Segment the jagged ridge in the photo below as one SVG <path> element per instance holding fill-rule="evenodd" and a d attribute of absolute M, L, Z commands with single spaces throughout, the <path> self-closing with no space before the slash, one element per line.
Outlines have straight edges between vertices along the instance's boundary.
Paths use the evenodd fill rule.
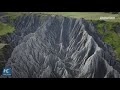
<path fill-rule="evenodd" d="M 60 16 L 57 16 L 53 17 L 47 17 L 47 19 L 42 24 L 38 23 L 40 21 L 36 21 L 37 25 L 34 30 L 30 27 L 34 27 L 35 22 L 32 26 L 31 21 L 28 21 L 28 22 L 21 18 L 22 22 L 27 22 L 30 26 L 24 28 L 22 29 L 24 23 L 18 26 L 19 30 L 12 37 L 13 43 L 20 42 L 14 45 L 16 46 L 14 49 L 11 56 L 8 61 L 8 62 L 5 67 L 12 67 L 12 77 L 15 78 L 26 78 L 30 77 L 35 78 L 72 78 L 106 78 L 113 77 L 117 78 L 120 77 L 119 71 L 120 69 L 119 67 L 120 63 L 116 62 L 114 57 L 112 57 L 112 52 L 111 47 L 102 42 L 97 34 L 97 33 L 92 24 L 83 19 L 78 19 L 68 18 Z M 18 38 L 20 33 L 24 33 L 23 34 L 21 39 Z M 30 15 L 29 18 L 33 18 Z M 25 32 L 24 31 L 28 34 L 25 34 L 24 35 Z"/>

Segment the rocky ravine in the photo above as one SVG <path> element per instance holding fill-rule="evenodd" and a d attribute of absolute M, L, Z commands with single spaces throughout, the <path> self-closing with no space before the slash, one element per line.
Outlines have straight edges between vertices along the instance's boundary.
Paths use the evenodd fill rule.
<path fill-rule="evenodd" d="M 115 61 L 115 59 L 113 56 L 113 52 L 111 47 L 103 42 L 101 40 L 98 34 L 97 35 L 97 30 L 95 29 L 93 24 L 83 19 L 78 19 L 68 18 L 60 16 L 46 16 L 43 20 L 43 17 L 39 17 L 32 15 L 28 16 L 24 16 L 15 21 L 16 32 L 8 37 L 7 39 L 8 41 L 14 49 L 12 52 L 11 56 L 6 64 L 6 67 L 12 67 L 12 74 L 11 78 L 119 78 L 120 76 L 120 66 L 119 62 Z M 4 78 L 6 77 L 0 76 Z"/>

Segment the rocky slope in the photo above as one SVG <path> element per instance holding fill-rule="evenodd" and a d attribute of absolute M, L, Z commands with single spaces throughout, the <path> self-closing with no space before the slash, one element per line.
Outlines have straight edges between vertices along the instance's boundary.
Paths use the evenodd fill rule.
<path fill-rule="evenodd" d="M 28 16 L 24 16 L 20 17 L 15 21 L 14 26 L 16 27 L 16 31 L 12 34 L 7 37 L 7 41 L 12 47 L 13 51 L 12 51 L 7 63 L 6 62 L 6 67 L 12 67 L 12 74 L 11 78 L 119 78 L 120 76 L 120 66 L 119 62 L 115 61 L 115 59 L 113 51 L 111 47 L 103 42 L 100 38 L 96 31 L 93 24 L 83 19 L 76 19 L 59 16 L 44 16 L 46 17 L 41 16 L 39 17 L 35 15 L 30 15 Z"/>

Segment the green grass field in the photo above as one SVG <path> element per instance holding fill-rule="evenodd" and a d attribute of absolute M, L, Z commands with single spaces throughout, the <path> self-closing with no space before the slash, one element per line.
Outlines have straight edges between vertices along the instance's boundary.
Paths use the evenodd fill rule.
<path fill-rule="evenodd" d="M 31 14 L 37 14 L 38 15 L 42 13 L 42 14 L 51 15 L 61 15 L 66 17 L 79 18 L 85 18 L 87 20 L 99 20 L 101 16 L 102 17 L 115 17 L 115 19 L 113 20 L 108 20 L 106 21 L 115 22 L 120 22 L 120 14 L 116 14 L 101 12 L 32 12 Z M 18 17 L 26 14 L 30 14 L 31 13 L 29 12 L 6 12 L 4 16 L 0 16 L 2 17 L 6 16 L 10 17 L 11 20 L 14 20 Z"/>
<path fill-rule="evenodd" d="M 77 18 L 85 18 L 87 20 L 99 20 L 101 16 L 102 17 L 113 17 L 117 18 L 113 20 L 108 20 L 106 21 L 116 22 L 120 22 L 120 15 L 119 14 L 115 14 L 102 12 L 40 12 L 44 14 L 56 15 L 60 15 L 68 17 Z"/>
<path fill-rule="evenodd" d="M 48 15 L 46 14 L 51 15 L 61 15 L 66 17 L 79 18 L 85 18 L 87 20 L 99 20 L 101 16 L 102 17 L 113 17 L 117 18 L 113 20 L 108 20 L 106 21 L 116 22 L 120 22 L 120 14 L 116 14 L 101 12 L 32 12 L 31 14 L 37 14 L 38 15 L 42 13 L 43 14 L 44 14 Z M 15 19 L 19 16 L 26 14 L 30 14 L 31 13 L 29 12 L 6 12 L 6 16 L 10 16 L 11 19 Z"/>

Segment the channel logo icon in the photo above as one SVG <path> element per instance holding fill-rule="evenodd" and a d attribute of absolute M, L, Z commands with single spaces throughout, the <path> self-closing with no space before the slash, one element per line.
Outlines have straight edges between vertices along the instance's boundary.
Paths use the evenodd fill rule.
<path fill-rule="evenodd" d="M 4 68 L 2 72 L 2 75 L 5 76 L 11 76 L 12 74 L 12 69 L 10 68 Z"/>

